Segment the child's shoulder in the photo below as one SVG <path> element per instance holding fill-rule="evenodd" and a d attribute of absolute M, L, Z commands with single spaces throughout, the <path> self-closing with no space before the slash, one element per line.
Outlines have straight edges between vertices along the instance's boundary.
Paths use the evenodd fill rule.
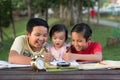
<path fill-rule="evenodd" d="M 94 46 L 92 45 L 96 46 L 100 46 L 102 45 L 98 42 L 89 42 L 88 45 Z"/>
<path fill-rule="evenodd" d="M 93 42 L 87 42 L 90 44 L 101 44 L 99 42 L 95 41 Z"/>
<path fill-rule="evenodd" d="M 16 39 L 26 38 L 26 36 L 24 35 L 19 35 L 21 36 L 17 36 Z"/>

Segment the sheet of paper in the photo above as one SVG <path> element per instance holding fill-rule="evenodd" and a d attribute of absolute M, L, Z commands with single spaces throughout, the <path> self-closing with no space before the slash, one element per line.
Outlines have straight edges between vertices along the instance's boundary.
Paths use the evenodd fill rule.
<path fill-rule="evenodd" d="M 80 63 L 79 69 L 85 69 L 83 70 L 88 69 L 109 69 L 120 68 L 120 61 L 108 60 L 104 60 L 98 63 Z"/>
<path fill-rule="evenodd" d="M 1 61 L 0 59 L 0 69 L 8 68 L 21 67 L 28 67 L 32 65 L 25 65 L 15 64 L 11 64 L 6 61 Z"/>
<path fill-rule="evenodd" d="M 101 69 L 110 68 L 108 66 L 103 64 L 97 63 L 82 63 L 84 64 L 81 63 L 79 67 L 79 69 L 87 70 L 88 69 Z"/>
<path fill-rule="evenodd" d="M 0 61 L 0 69 L 8 68 L 8 62 L 6 61 Z"/>
<path fill-rule="evenodd" d="M 100 63 L 107 65 L 111 68 L 120 68 L 120 61 L 108 60 L 104 60 Z"/>
<path fill-rule="evenodd" d="M 80 64 L 75 61 L 71 61 L 70 64 L 72 66 L 80 66 L 78 65 Z M 62 62 L 60 61 L 53 61 L 51 62 L 50 63 L 50 64 L 56 66 L 58 62 Z"/>

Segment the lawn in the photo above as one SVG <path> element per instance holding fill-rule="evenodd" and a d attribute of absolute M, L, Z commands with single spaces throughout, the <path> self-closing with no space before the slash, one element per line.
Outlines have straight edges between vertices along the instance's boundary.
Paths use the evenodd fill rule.
<path fill-rule="evenodd" d="M 111 36 L 112 34 L 112 28 L 107 26 L 92 24 L 90 24 L 91 27 L 93 31 L 92 40 L 92 41 L 96 41 L 101 43 L 103 51 L 103 59 L 105 60 L 109 60 L 107 59 L 112 60 L 120 60 L 120 55 L 119 57 L 120 53 L 120 45 L 113 46 L 107 47 L 106 46 L 106 42 L 107 38 Z M 12 38 L 7 38 L 9 37 L 4 36 L 4 40 L 1 44 L 0 42 L 0 60 L 6 60 L 8 59 L 8 55 L 10 47 L 12 44 L 13 40 Z M 28 19 L 21 19 L 23 20 L 16 21 L 15 24 L 16 34 L 17 36 L 23 34 L 25 34 L 25 26 L 27 22 Z M 10 37 L 14 36 L 13 35 L 11 31 L 11 27 L 10 27 L 6 29 L 4 29 L 6 34 L 8 35 L 8 33 Z M 48 20 L 50 26 L 51 25 L 55 23 L 56 22 L 58 22 L 58 19 L 55 19 L 53 18 Z M 68 27 L 69 31 L 71 28 L 72 27 Z M 68 42 L 71 40 L 69 39 L 66 41 Z M 50 42 L 49 40 L 48 38 L 48 42 Z"/>

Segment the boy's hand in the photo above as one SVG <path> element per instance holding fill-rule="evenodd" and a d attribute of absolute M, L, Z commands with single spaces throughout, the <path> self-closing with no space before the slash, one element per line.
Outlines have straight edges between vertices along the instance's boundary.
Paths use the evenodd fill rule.
<path fill-rule="evenodd" d="M 44 52 L 44 58 L 45 62 L 49 62 L 53 60 L 54 58 L 50 52 L 46 52 L 45 54 Z"/>
<path fill-rule="evenodd" d="M 66 61 L 70 61 L 74 60 L 74 59 L 73 55 L 75 54 L 67 53 L 63 53 L 62 58 Z"/>

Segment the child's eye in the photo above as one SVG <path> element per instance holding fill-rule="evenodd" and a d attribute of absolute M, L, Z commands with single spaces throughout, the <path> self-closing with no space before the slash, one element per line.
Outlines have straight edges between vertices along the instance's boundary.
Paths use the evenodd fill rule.
<path fill-rule="evenodd" d="M 60 38 L 60 40 L 63 40 L 63 38 Z"/>
<path fill-rule="evenodd" d="M 73 43 L 75 40 L 72 40 Z"/>
<path fill-rule="evenodd" d="M 82 40 L 78 40 L 78 42 L 82 42 Z"/>
<path fill-rule="evenodd" d="M 46 37 L 49 35 L 46 34 L 42 36 Z"/>
<path fill-rule="evenodd" d="M 40 34 L 35 34 L 35 36 L 40 36 Z"/>

